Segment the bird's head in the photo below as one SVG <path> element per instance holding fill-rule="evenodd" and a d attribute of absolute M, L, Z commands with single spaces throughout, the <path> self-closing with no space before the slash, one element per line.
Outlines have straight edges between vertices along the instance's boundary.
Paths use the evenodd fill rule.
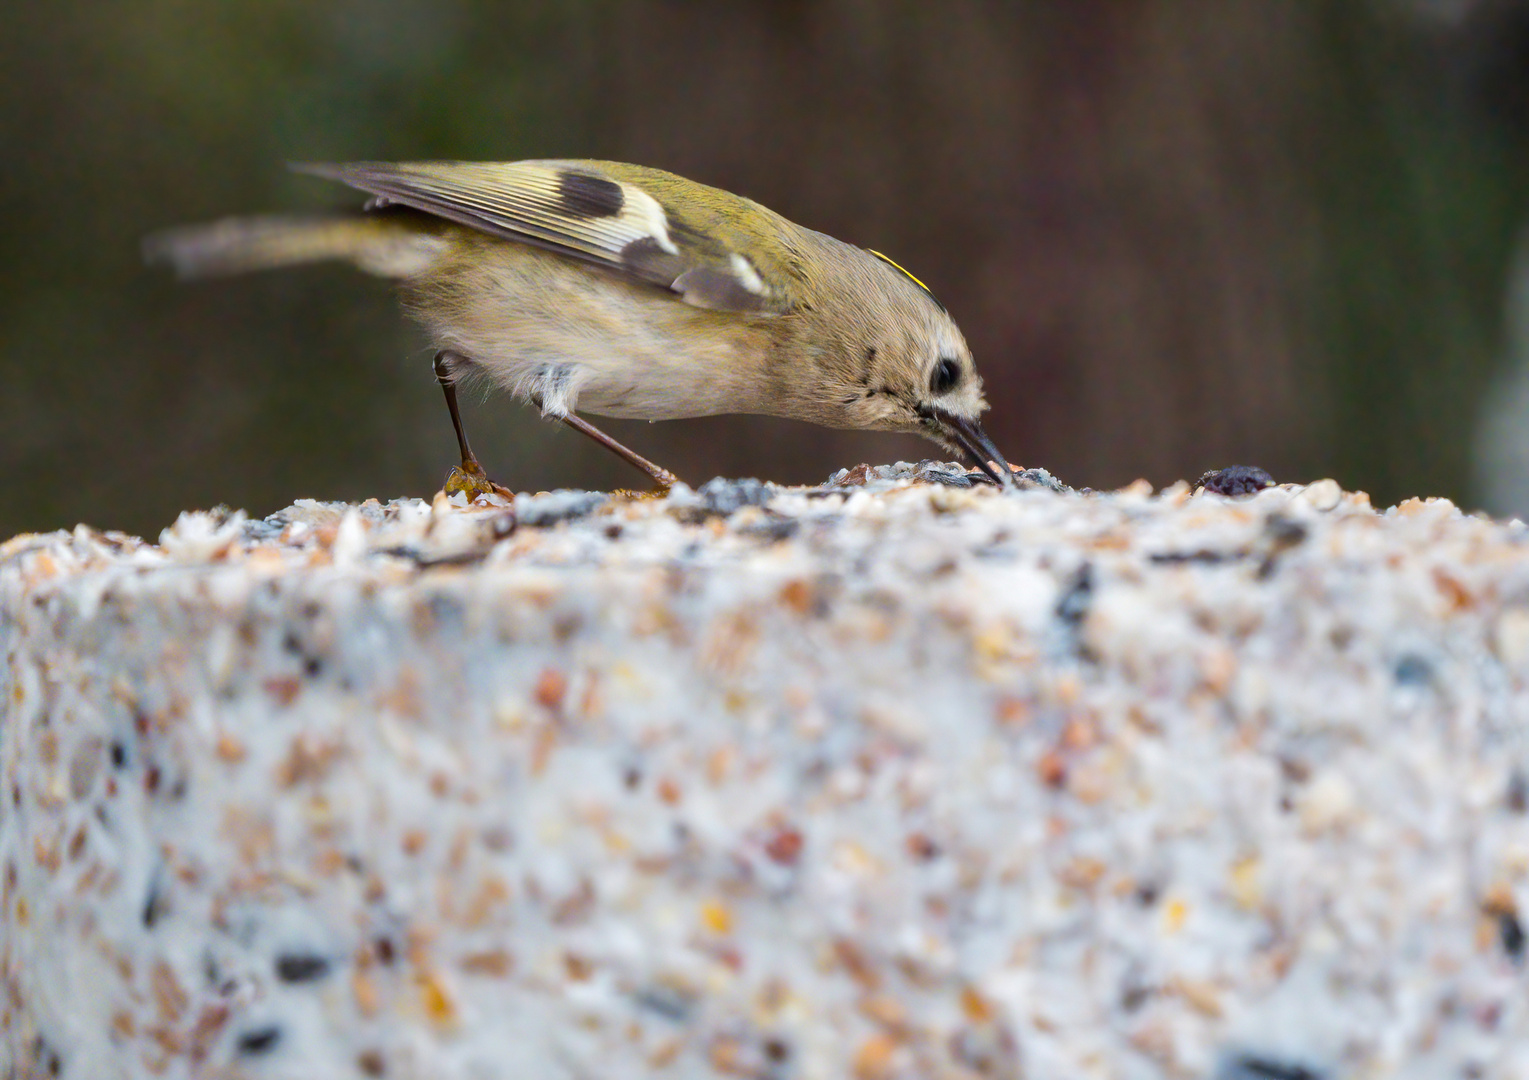
<path fill-rule="evenodd" d="M 842 357 L 832 367 L 835 384 L 829 388 L 844 415 L 840 426 L 917 433 L 967 458 L 1000 486 L 1016 487 L 1009 465 L 982 428 L 979 415 L 988 408 L 970 348 L 954 320 L 923 283 L 878 252 L 867 253 L 875 258 L 863 261 L 852 291 L 861 310 L 841 323 L 854 329 L 841 346 Z"/>

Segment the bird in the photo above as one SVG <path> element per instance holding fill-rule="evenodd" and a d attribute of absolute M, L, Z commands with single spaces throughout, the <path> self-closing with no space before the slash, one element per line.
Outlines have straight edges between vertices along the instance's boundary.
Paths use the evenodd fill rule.
<path fill-rule="evenodd" d="M 483 378 L 599 442 L 651 477 L 661 493 L 678 482 L 676 475 L 623 445 L 577 414 L 653 420 L 750 413 L 804 420 L 831 428 L 917 433 L 966 458 L 997 485 L 1014 490 L 1013 471 L 978 422 L 987 405 L 970 347 L 950 314 L 925 284 L 887 256 L 803 227 L 748 198 L 650 167 L 597 160 L 529 160 L 510 162 L 426 161 L 293 164 L 296 171 L 345 184 L 369 196 L 357 211 L 315 216 L 267 215 L 170 228 L 145 239 L 144 255 L 189 279 L 337 259 L 398 283 L 404 308 L 429 335 L 461 458 L 443 486 L 448 494 L 513 493 L 490 478 L 470 447 L 457 404 L 456 387 Z"/>

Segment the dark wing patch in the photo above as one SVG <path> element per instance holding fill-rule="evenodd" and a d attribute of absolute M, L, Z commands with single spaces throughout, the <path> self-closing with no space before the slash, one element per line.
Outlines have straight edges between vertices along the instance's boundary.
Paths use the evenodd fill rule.
<path fill-rule="evenodd" d="M 893 268 L 919 288 L 939 309 L 943 313 L 948 313 L 946 308 L 934 295 L 927 285 L 902 266 L 881 252 L 870 249 L 865 249 L 870 254 Z"/>
<path fill-rule="evenodd" d="M 608 217 L 620 214 L 625 201 L 622 185 L 606 178 L 573 171 L 563 171 L 559 178 L 559 193 L 563 209 L 571 216 L 587 218 Z"/>

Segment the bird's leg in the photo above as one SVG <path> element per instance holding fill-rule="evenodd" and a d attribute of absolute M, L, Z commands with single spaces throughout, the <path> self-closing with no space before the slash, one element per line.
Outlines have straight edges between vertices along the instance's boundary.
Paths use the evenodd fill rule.
<path fill-rule="evenodd" d="M 586 421 L 573 414 L 567 414 L 560 418 L 563 423 L 589 437 L 627 462 L 648 475 L 658 486 L 657 494 L 665 494 L 680 480 L 675 474 L 643 457 Z"/>
<path fill-rule="evenodd" d="M 513 498 L 513 492 L 490 479 L 469 446 L 460 417 L 454 379 L 454 365 L 466 360 L 459 354 L 444 350 L 437 353 L 434 362 L 434 372 L 443 390 L 461 454 L 461 465 L 452 469 L 443 485 L 446 495 L 463 492 L 470 501 L 482 494 L 496 494 L 506 498 Z"/>

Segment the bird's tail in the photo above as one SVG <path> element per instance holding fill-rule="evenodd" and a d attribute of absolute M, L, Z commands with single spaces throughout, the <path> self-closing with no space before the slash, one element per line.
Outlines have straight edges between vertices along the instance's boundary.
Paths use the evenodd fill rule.
<path fill-rule="evenodd" d="M 181 278 L 211 277 L 327 260 L 345 260 L 365 271 L 382 277 L 407 278 L 423 272 L 444 252 L 445 237 L 410 220 L 370 215 L 364 216 L 294 217 L 274 216 L 227 219 L 206 224 L 174 228 L 147 237 L 142 247 L 147 262 L 170 265 Z"/>

